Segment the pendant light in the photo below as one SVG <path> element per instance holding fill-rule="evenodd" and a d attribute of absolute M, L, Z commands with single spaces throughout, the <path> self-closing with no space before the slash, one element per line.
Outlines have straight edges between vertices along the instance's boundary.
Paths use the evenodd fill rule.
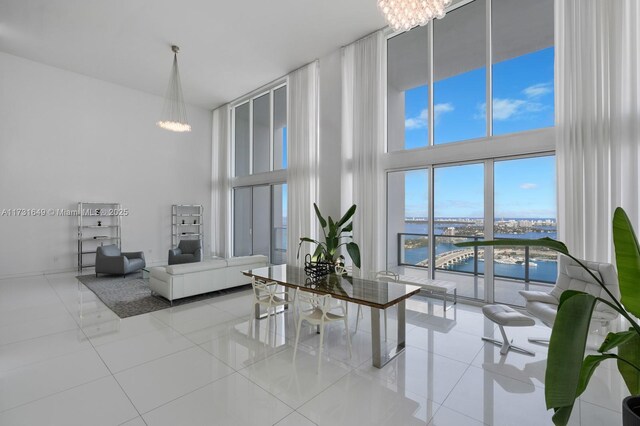
<path fill-rule="evenodd" d="M 155 124 L 164 129 L 176 132 L 191 132 L 191 127 L 188 123 L 186 111 L 186 107 L 184 102 L 177 60 L 177 54 L 180 48 L 174 44 L 171 48 L 174 53 L 174 59 L 168 87 L 166 92 L 163 112 L 160 120 Z"/>

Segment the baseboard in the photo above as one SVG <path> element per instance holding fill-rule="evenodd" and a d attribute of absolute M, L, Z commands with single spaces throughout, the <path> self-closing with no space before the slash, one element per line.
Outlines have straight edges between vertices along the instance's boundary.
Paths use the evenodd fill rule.
<path fill-rule="evenodd" d="M 50 275 L 77 271 L 77 268 L 74 267 L 72 268 L 54 269 L 50 270 L 38 271 L 34 271 L 18 273 L 10 274 L 0 274 L 0 280 L 22 278 L 31 277 L 33 276 Z"/>
<path fill-rule="evenodd" d="M 33 271 L 10 274 L 0 274 L 0 280 L 13 279 L 23 278 L 36 276 L 47 275 L 52 275 L 73 272 L 78 272 L 77 267 L 66 267 L 68 268 L 52 269 L 45 270 L 39 271 Z M 168 263 L 166 259 L 159 260 L 153 259 L 155 260 L 146 260 L 147 266 L 164 266 Z M 93 268 L 86 268 L 84 271 L 85 275 L 87 271 L 93 271 Z"/>

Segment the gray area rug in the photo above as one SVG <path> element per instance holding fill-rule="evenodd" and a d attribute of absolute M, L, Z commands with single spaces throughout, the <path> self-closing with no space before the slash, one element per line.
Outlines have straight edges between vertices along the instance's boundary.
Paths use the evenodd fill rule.
<path fill-rule="evenodd" d="M 182 305 L 212 298 L 224 294 L 245 290 L 248 286 L 237 287 L 232 289 L 217 291 L 191 297 L 174 300 L 173 305 L 167 300 L 160 296 L 152 295 L 148 279 L 142 279 L 142 272 L 137 272 L 124 277 L 120 276 L 106 276 L 84 275 L 76 277 L 79 281 L 96 294 L 98 298 L 120 318 L 125 318 L 165 309 L 174 306 Z"/>

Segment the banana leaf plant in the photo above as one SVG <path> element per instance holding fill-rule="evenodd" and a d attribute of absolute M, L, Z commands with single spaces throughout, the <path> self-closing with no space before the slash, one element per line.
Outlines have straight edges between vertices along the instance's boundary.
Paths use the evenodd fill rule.
<path fill-rule="evenodd" d="M 534 240 L 518 239 L 508 239 L 460 243 L 455 245 L 462 247 L 485 246 L 525 246 L 546 247 L 573 259 L 595 279 L 609 296 L 610 301 L 583 292 L 568 290 L 562 293 L 550 340 L 545 378 L 545 396 L 547 408 L 554 410 L 553 421 L 555 425 L 564 425 L 568 423 L 575 400 L 585 391 L 592 375 L 601 362 L 608 359 L 616 359 L 618 369 L 631 395 L 640 395 L 640 326 L 635 318 L 640 317 L 640 246 L 629 218 L 622 208 L 616 208 L 613 220 L 613 236 L 621 298 L 614 297 L 601 280 L 578 259 L 571 255 L 566 247 L 562 242 L 548 238 Z M 614 309 L 631 324 L 630 328 L 626 331 L 608 334 L 598 349 L 598 355 L 584 356 L 593 309 L 598 302 L 603 303 Z M 612 351 L 617 348 L 617 353 Z"/>
<path fill-rule="evenodd" d="M 307 237 L 301 237 L 298 249 L 297 256 L 299 258 L 301 246 L 306 242 L 316 244 L 316 248 L 311 259 L 335 263 L 341 260 L 339 248 L 345 246 L 353 264 L 360 269 L 360 251 L 358 246 L 354 241 L 348 241 L 353 239 L 352 235 L 353 223 L 352 219 L 356 210 L 356 204 L 352 205 L 342 217 L 336 222 L 329 215 L 327 219 L 323 217 L 317 205 L 314 203 L 315 212 L 322 229 L 324 237 L 323 242 Z"/>

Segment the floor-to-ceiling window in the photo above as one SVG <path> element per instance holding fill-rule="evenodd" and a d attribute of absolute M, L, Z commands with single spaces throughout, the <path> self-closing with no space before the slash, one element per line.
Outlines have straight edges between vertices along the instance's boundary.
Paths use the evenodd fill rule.
<path fill-rule="evenodd" d="M 387 41 L 387 153 L 383 159 L 387 169 L 387 268 L 406 274 L 418 274 L 457 281 L 460 296 L 521 305 L 517 290 L 542 287 L 555 280 L 556 258 L 550 253 L 526 248 L 506 250 L 461 249 L 453 244 L 462 241 L 513 236 L 532 238 L 556 235 L 555 163 L 553 137 L 554 113 L 553 0 L 474 0 L 452 8 L 444 18 L 428 25 L 390 36 Z"/>
<path fill-rule="evenodd" d="M 232 103 L 232 133 L 234 164 L 232 217 L 233 255 L 237 256 L 261 254 L 267 256 L 272 264 L 285 263 L 287 244 L 287 190 L 286 179 L 287 157 L 287 88 L 285 84 L 280 83 Z"/>

